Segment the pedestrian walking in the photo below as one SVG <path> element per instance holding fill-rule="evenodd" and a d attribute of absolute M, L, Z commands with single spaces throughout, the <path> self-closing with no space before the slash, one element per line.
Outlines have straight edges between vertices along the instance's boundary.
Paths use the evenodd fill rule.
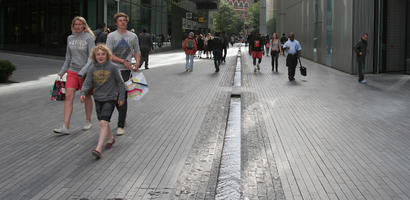
<path fill-rule="evenodd" d="M 194 56 L 197 50 L 197 45 L 194 38 L 194 33 L 192 32 L 190 32 L 187 38 L 184 40 L 183 47 L 184 50 L 186 55 L 186 62 L 185 69 L 186 67 L 186 72 L 192 72 L 193 70 L 193 62 Z"/>
<path fill-rule="evenodd" d="M 96 38 L 95 40 L 95 44 L 97 44 L 101 43 L 105 44 L 107 39 L 107 33 L 105 31 L 105 24 L 103 23 L 97 25 L 97 29 L 93 31 L 94 34 Z"/>
<path fill-rule="evenodd" d="M 88 68 L 87 76 L 82 87 L 80 101 L 84 102 L 89 91 L 93 88 L 93 93 L 97 117 L 99 121 L 100 131 L 97 147 L 92 152 L 96 159 L 101 158 L 102 148 L 107 137 L 108 137 L 108 141 L 105 146 L 105 149 L 110 149 L 115 142 L 109 123 L 116 104 L 121 107 L 124 103 L 125 93 L 125 85 L 120 73 L 115 64 L 111 62 L 112 54 L 108 48 L 108 47 L 103 44 L 99 44 L 92 49 L 91 57 L 94 63 Z"/>
<path fill-rule="evenodd" d="M 269 43 L 270 43 L 271 51 L 270 50 L 271 56 L 271 60 L 272 70 L 273 72 L 275 68 L 276 73 L 277 71 L 278 73 L 278 58 L 281 52 L 282 52 L 282 48 L 281 47 L 280 42 L 277 36 L 277 33 L 273 33 L 272 36 L 272 38 Z"/>
<path fill-rule="evenodd" d="M 204 42 L 205 46 L 205 50 L 206 58 L 212 59 L 212 48 L 211 50 L 208 43 L 212 38 L 211 33 L 208 33 L 206 37 L 205 38 Z"/>
<path fill-rule="evenodd" d="M 201 33 L 198 37 L 197 41 L 198 51 L 198 57 L 201 58 L 202 58 L 202 54 L 204 49 L 204 38 L 202 34 Z"/>
<path fill-rule="evenodd" d="M 229 37 L 223 32 L 220 38 L 221 38 L 223 45 L 223 49 L 222 62 L 224 62 L 225 64 L 226 60 L 227 50 L 229 47 Z"/>
<path fill-rule="evenodd" d="M 149 69 L 148 65 L 149 59 L 149 54 L 152 49 L 153 51 L 153 42 L 151 34 L 147 33 L 147 30 L 145 29 L 144 28 L 142 32 L 139 36 L 139 42 L 141 54 L 141 61 L 139 67 L 140 68 L 145 62 L 145 69 Z"/>
<path fill-rule="evenodd" d="M 112 61 L 117 65 L 123 80 L 125 83 L 129 79 L 131 74 L 131 70 L 136 71 L 138 70 L 138 66 L 140 66 L 140 52 L 139 41 L 137 35 L 127 30 L 127 25 L 129 21 L 129 16 L 121 12 L 114 15 L 114 21 L 117 26 L 117 30 L 109 34 L 107 38 L 107 46 L 112 53 Z M 117 136 L 125 134 L 125 125 L 127 113 L 127 95 L 125 91 L 124 105 L 120 106 L 116 105 L 116 107 L 119 113 L 118 116 L 118 121 Z M 136 62 L 132 66 L 131 62 L 134 57 Z"/>
<path fill-rule="evenodd" d="M 285 34 L 286 33 L 283 33 L 281 39 L 280 40 L 282 48 L 283 50 L 283 46 L 288 40 L 288 39 Z M 285 51 L 282 51 L 283 56 L 285 56 Z"/>
<path fill-rule="evenodd" d="M 268 34 L 265 38 L 265 43 L 264 41 L 265 45 L 263 46 L 265 46 L 266 56 L 269 57 L 270 49 L 271 48 L 269 35 Z"/>
<path fill-rule="evenodd" d="M 213 40 L 208 41 L 209 43 L 210 49 L 211 49 L 213 53 L 215 70 L 216 73 L 219 72 L 220 68 L 219 67 L 222 61 L 222 53 L 224 44 L 223 41 L 220 37 L 219 33 L 215 33 L 215 36 L 211 39 Z"/>
<path fill-rule="evenodd" d="M 287 49 L 288 53 L 286 61 L 286 65 L 288 68 L 288 75 L 289 81 L 293 81 L 295 80 L 294 75 L 295 77 L 295 71 L 298 61 L 299 56 L 302 49 L 301 45 L 300 44 L 296 39 L 295 41 L 295 37 L 294 33 L 290 33 L 289 38 L 289 39 L 283 46 L 284 49 Z"/>
<path fill-rule="evenodd" d="M 252 51 L 252 45 L 254 40 L 256 36 L 256 33 L 253 32 L 249 35 L 248 36 L 245 41 L 245 46 L 247 46 L 249 42 L 249 44 L 248 51 L 249 55 L 253 55 L 252 54 L 253 49 Z"/>
<path fill-rule="evenodd" d="M 67 46 L 66 50 L 65 61 L 58 75 L 61 79 L 67 72 L 66 85 L 66 91 L 64 105 L 64 124 L 60 127 L 52 130 L 54 133 L 61 134 L 69 134 L 71 116 L 73 111 L 73 102 L 76 91 L 81 89 L 83 80 L 80 76 L 85 73 L 86 69 L 92 62 L 89 56 L 95 44 L 95 37 L 84 18 L 80 16 L 76 16 L 72 21 L 71 27 L 72 33 L 67 39 Z M 92 107 L 93 105 L 91 95 L 87 94 L 85 97 L 85 109 L 86 119 L 84 127 L 83 125 L 83 130 L 88 130 L 92 127 L 91 120 Z"/>
<path fill-rule="evenodd" d="M 359 42 L 355 45 L 354 49 L 357 55 L 358 68 L 359 80 L 358 78 L 359 83 L 365 84 L 367 82 L 364 78 L 365 58 L 366 60 L 367 49 L 368 43 L 367 45 L 368 34 L 366 33 L 364 33 L 361 38 Z"/>
<path fill-rule="evenodd" d="M 259 33 L 255 36 L 250 44 L 251 49 L 252 53 L 253 62 L 254 72 L 260 71 L 260 64 L 262 60 L 263 51 L 263 46 L 264 42 Z M 258 59 L 258 63 L 256 63 L 256 59 Z"/>

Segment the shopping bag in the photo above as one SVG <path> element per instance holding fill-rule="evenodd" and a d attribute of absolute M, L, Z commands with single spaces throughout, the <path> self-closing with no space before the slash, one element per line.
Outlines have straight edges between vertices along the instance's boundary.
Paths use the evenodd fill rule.
<path fill-rule="evenodd" d="M 128 96 L 128 99 L 135 100 L 137 101 L 142 99 L 143 96 L 147 94 L 149 90 L 147 82 L 143 73 L 141 72 L 132 72 L 129 80 L 125 82 L 125 84 Z"/>
<path fill-rule="evenodd" d="M 64 101 L 65 99 L 65 88 L 66 82 L 62 80 L 55 80 L 54 84 L 51 90 L 50 91 L 51 96 L 51 100 L 56 101 Z"/>
<path fill-rule="evenodd" d="M 306 67 L 303 66 L 301 62 L 300 58 L 298 58 L 300 65 L 300 72 L 302 76 L 307 76 L 307 71 Z"/>

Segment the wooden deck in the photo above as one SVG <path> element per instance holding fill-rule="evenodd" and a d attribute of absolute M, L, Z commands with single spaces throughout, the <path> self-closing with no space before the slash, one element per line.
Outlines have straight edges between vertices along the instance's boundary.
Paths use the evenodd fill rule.
<path fill-rule="evenodd" d="M 212 60 L 196 60 L 193 73 L 184 72 L 184 64 L 169 65 L 144 71 L 150 85 L 150 92 L 141 102 L 130 102 L 125 136 L 118 137 L 113 149 L 103 151 L 102 160 L 95 160 L 90 153 L 97 143 L 99 127 L 93 111 L 93 128 L 85 133 L 81 128 L 85 119 L 83 106 L 76 97 L 71 125 L 72 133 L 66 136 L 56 136 L 51 132 L 63 121 L 63 102 L 50 102 L 48 92 L 51 85 L 34 87 L 15 87 L 12 91 L 2 92 L 6 86 L 0 86 L 0 135 L 2 139 L 0 143 L 0 199 L 90 199 L 214 199 L 217 178 L 225 131 L 236 58 L 230 57 L 219 74 L 215 74 Z M 410 77 L 403 75 L 369 75 L 367 85 L 358 84 L 355 77 L 306 60 L 301 60 L 308 68 L 308 77 L 302 77 L 298 74 L 294 83 L 288 83 L 284 57 L 280 58 L 279 74 L 271 72 L 270 57 L 263 56 L 262 71 L 254 74 L 248 54 L 243 53 L 242 68 L 242 189 L 244 199 L 313 199 L 347 199 L 385 200 L 390 199 L 410 200 Z M 110 127 L 116 132 L 117 113 L 115 110 Z"/>

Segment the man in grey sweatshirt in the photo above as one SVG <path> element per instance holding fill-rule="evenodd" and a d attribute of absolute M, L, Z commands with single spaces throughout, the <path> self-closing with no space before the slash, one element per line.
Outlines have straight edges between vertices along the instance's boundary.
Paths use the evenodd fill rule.
<path fill-rule="evenodd" d="M 137 71 L 140 61 L 140 50 L 138 38 L 135 34 L 127 30 L 127 26 L 129 19 L 125 13 L 121 13 L 121 12 L 114 15 L 114 20 L 117 26 L 117 30 L 109 34 L 107 40 L 106 44 L 113 54 L 112 58 L 113 62 L 117 64 L 122 76 L 123 80 L 126 81 L 130 78 L 131 71 L 129 70 Z M 125 125 L 127 110 L 127 94 L 125 94 L 124 105 L 119 107 L 117 105 L 117 109 L 119 113 L 118 120 L 118 124 L 117 135 L 123 135 L 125 131 L 124 129 Z M 132 66 L 131 62 L 134 56 L 136 63 Z"/>

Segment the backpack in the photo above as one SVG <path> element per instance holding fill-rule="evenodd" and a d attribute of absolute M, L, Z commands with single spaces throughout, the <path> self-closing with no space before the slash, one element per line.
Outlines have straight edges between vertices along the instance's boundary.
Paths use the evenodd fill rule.
<path fill-rule="evenodd" d="M 260 47 L 260 40 L 255 40 L 254 43 L 254 47 Z"/>
<path fill-rule="evenodd" d="M 188 40 L 186 44 L 186 49 L 192 50 L 193 48 L 194 50 L 194 40 L 192 39 L 188 39 Z"/>

